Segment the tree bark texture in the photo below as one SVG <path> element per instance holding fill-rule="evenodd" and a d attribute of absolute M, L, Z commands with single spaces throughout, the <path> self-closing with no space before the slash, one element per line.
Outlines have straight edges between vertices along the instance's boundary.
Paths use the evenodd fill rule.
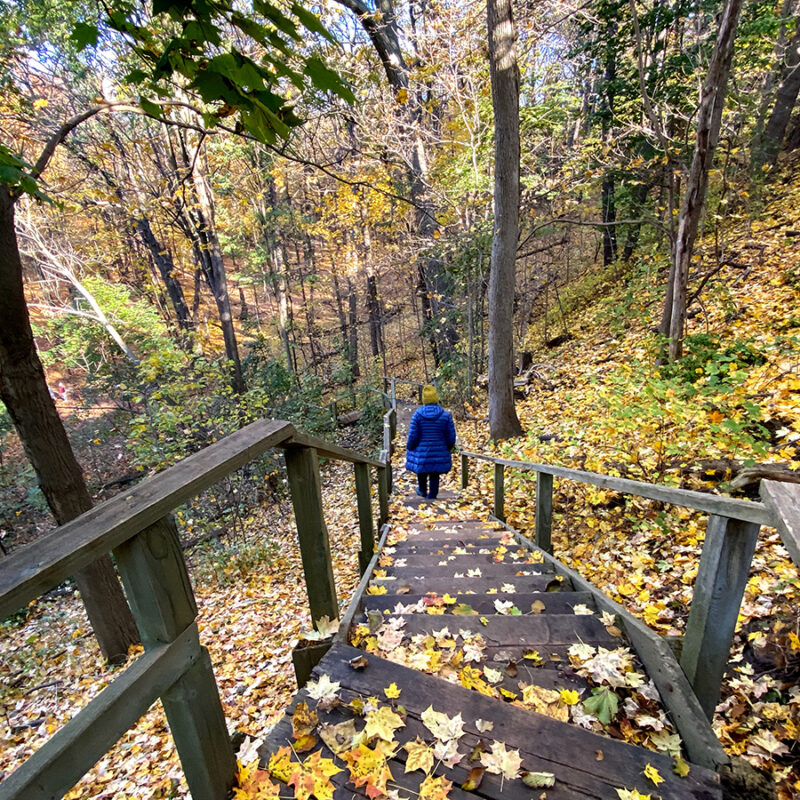
<path fill-rule="evenodd" d="M 729 0 L 724 10 L 715 47 L 702 89 L 697 125 L 695 148 L 679 216 L 673 256 L 661 330 L 669 339 L 668 350 L 669 360 L 673 361 L 681 357 L 686 318 L 689 269 L 697 233 L 705 202 L 709 172 L 719 137 L 722 116 L 742 0 Z"/>
<path fill-rule="evenodd" d="M 18 248 L 14 223 L 15 199 L 6 186 L 0 185 L 0 318 L 4 321 L 0 327 L 0 395 L 13 421 L 26 453 L 37 474 L 40 487 L 58 524 L 62 525 L 90 509 L 92 504 L 80 466 L 76 460 L 60 418 L 50 396 L 44 372 L 36 348 L 24 295 L 21 260 Z M 138 642 L 138 631 L 109 556 L 105 556 L 74 576 L 104 658 L 114 662 L 125 659 L 129 645 Z"/>
<path fill-rule="evenodd" d="M 788 125 L 800 91 L 800 16 L 798 16 L 794 33 L 786 49 L 783 67 L 780 74 L 780 82 L 776 93 L 773 107 L 763 127 L 763 132 L 754 147 L 753 160 L 755 169 L 760 169 L 764 164 L 775 165 L 785 137 Z"/>
<path fill-rule="evenodd" d="M 495 128 L 494 224 L 489 283 L 489 417 L 491 437 L 496 440 L 521 435 L 522 429 L 515 410 L 513 392 L 514 363 L 513 354 L 513 308 L 519 220 L 520 166 L 519 102 L 519 73 L 517 64 L 511 0 L 488 0 L 487 9 L 491 81 Z"/>

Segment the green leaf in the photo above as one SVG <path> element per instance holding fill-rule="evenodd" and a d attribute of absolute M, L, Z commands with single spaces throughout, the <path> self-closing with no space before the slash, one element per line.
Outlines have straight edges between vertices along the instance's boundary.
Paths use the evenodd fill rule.
<path fill-rule="evenodd" d="M 140 96 L 139 101 L 140 106 L 146 114 L 155 118 L 160 119 L 162 115 L 162 111 L 161 107 L 146 98 Z"/>
<path fill-rule="evenodd" d="M 316 57 L 309 57 L 306 62 L 304 72 L 318 89 L 332 92 L 346 101 L 351 104 L 355 102 L 355 98 L 350 89 L 345 85 L 337 74 L 326 66 L 320 58 Z"/>
<path fill-rule="evenodd" d="M 70 37 L 75 43 L 79 52 L 83 50 L 88 45 L 96 47 L 98 39 L 98 30 L 96 26 L 83 22 L 77 22 L 74 27 Z"/>
<path fill-rule="evenodd" d="M 593 696 L 587 699 L 583 703 L 584 707 L 587 712 L 597 717 L 600 722 L 605 725 L 609 724 L 611 720 L 618 713 L 618 698 L 616 694 L 606 686 L 593 689 Z"/>
<path fill-rule="evenodd" d="M 292 12 L 300 21 L 303 26 L 310 31 L 321 35 L 330 42 L 335 44 L 335 39 L 324 26 L 317 15 L 296 3 L 293 3 L 291 7 Z"/>

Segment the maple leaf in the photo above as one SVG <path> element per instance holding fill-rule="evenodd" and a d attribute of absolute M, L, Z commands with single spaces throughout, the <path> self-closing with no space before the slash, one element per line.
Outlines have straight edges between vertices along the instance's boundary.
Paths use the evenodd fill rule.
<path fill-rule="evenodd" d="M 496 683 L 500 682 L 503 678 L 503 674 L 500 670 L 496 670 L 484 665 L 483 672 L 487 680 L 491 683 Z"/>
<path fill-rule="evenodd" d="M 428 775 L 419 787 L 419 800 L 448 800 L 448 794 L 452 786 L 452 782 L 444 777 L 435 777 Z"/>
<path fill-rule="evenodd" d="M 329 777 L 343 771 L 331 759 L 323 758 L 321 749 L 309 756 L 302 763 L 295 765 L 295 769 L 287 783 L 295 788 L 295 800 L 308 800 L 312 795 L 319 800 L 333 800 L 334 787 Z"/>
<path fill-rule="evenodd" d="M 269 773 L 274 777 L 283 782 L 288 784 L 291 777 L 295 769 L 295 763 L 291 761 L 292 753 L 289 747 L 285 746 L 278 749 L 270 758 L 268 765 Z"/>
<path fill-rule="evenodd" d="M 567 705 L 574 705 L 578 703 L 580 694 L 575 690 L 570 690 L 564 689 L 560 691 L 560 697 L 561 701 Z"/>
<path fill-rule="evenodd" d="M 463 725 L 463 721 L 460 713 L 451 718 L 442 712 L 435 711 L 431 704 L 421 715 L 421 719 L 423 723 L 434 736 L 440 741 L 446 742 L 452 739 L 458 739 L 464 734 Z"/>
<path fill-rule="evenodd" d="M 673 769 L 674 773 L 681 777 L 685 777 L 689 774 L 690 770 L 689 764 L 680 757 L 674 758 Z"/>
<path fill-rule="evenodd" d="M 257 761 L 252 761 L 248 766 L 240 767 L 237 776 L 238 787 L 234 787 L 234 800 L 279 800 L 280 785 L 271 782 L 268 770 L 259 770 Z"/>
<path fill-rule="evenodd" d="M 467 780 L 463 783 L 461 787 L 464 791 L 473 792 L 477 789 L 481 782 L 486 768 L 480 767 L 475 767 L 470 770 Z"/>
<path fill-rule="evenodd" d="M 293 738 L 299 739 L 312 733 L 315 729 L 319 721 L 316 711 L 310 711 L 308 705 L 304 702 L 298 704 L 292 717 Z"/>
<path fill-rule="evenodd" d="M 408 742 L 403 745 L 403 748 L 408 754 L 405 766 L 406 773 L 419 769 L 427 774 L 431 771 L 434 761 L 434 757 L 433 748 L 418 737 L 412 742 Z"/>
<path fill-rule="evenodd" d="M 356 729 L 355 719 L 350 719 L 337 725 L 326 724 L 321 725 L 318 730 L 321 739 L 335 755 L 340 755 L 341 753 L 351 749 L 356 746 L 358 737 L 360 736 Z"/>
<path fill-rule="evenodd" d="M 458 741 L 454 739 L 447 742 L 437 742 L 434 746 L 434 756 L 446 766 L 450 769 L 462 760 L 463 754 L 457 753 Z"/>
<path fill-rule="evenodd" d="M 386 761 L 386 754 L 377 748 L 372 749 L 363 743 L 359 746 L 345 753 L 341 756 L 348 766 L 350 774 L 350 780 L 356 788 L 364 785 L 367 796 L 371 798 L 377 798 L 387 793 L 387 782 L 393 778 Z"/>
<path fill-rule="evenodd" d="M 335 695 L 341 687 L 340 682 L 332 682 L 327 674 L 323 674 L 317 681 L 311 681 L 306 684 L 305 689 L 307 693 L 311 698 L 319 700 Z"/>
<path fill-rule="evenodd" d="M 656 786 L 662 782 L 664 782 L 664 780 L 659 773 L 655 767 L 648 763 L 645 767 L 643 771 L 643 775 L 651 781 Z"/>
<path fill-rule="evenodd" d="M 389 699 L 395 699 L 399 697 L 401 693 L 401 689 L 397 687 L 396 683 L 392 682 L 389 686 L 384 689 L 384 695 Z"/>
<path fill-rule="evenodd" d="M 612 690 L 605 686 L 593 689 L 593 696 L 586 699 L 583 703 L 584 709 L 589 713 L 597 717 L 600 722 L 607 725 L 618 712 L 618 697 Z"/>
<path fill-rule="evenodd" d="M 400 716 L 396 713 L 388 706 L 384 706 L 366 716 L 366 725 L 365 730 L 367 737 L 371 739 L 377 736 L 385 741 L 390 742 L 394 740 L 394 731 L 399 728 L 405 726 L 405 723 Z"/>
<path fill-rule="evenodd" d="M 522 761 L 518 750 L 508 750 L 503 742 L 495 741 L 492 745 L 490 754 L 485 752 L 481 754 L 481 763 L 490 773 L 502 775 L 506 779 L 512 780 L 519 776 Z"/>
<path fill-rule="evenodd" d="M 493 722 L 480 719 L 476 719 L 476 727 L 479 732 L 487 732 L 493 730 Z"/>
<path fill-rule="evenodd" d="M 620 800 L 651 800 L 651 794 L 642 794 L 635 789 L 631 790 L 620 788 L 615 789 Z"/>

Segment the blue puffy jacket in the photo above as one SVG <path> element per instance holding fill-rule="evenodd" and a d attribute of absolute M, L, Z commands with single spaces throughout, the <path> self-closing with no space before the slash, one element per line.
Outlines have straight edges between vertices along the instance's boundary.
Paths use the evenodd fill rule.
<path fill-rule="evenodd" d="M 437 404 L 426 404 L 415 411 L 410 422 L 407 447 L 406 469 L 418 473 L 446 473 L 452 468 L 451 448 L 455 445 L 456 436 L 455 427 L 451 414 Z"/>

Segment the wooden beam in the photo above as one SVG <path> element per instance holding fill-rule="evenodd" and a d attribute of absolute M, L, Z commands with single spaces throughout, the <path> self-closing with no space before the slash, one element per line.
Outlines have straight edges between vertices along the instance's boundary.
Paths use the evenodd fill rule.
<path fill-rule="evenodd" d="M 505 522 L 504 493 L 504 465 L 496 462 L 494 466 L 494 515 L 500 521 Z"/>
<path fill-rule="evenodd" d="M 165 517 L 113 551 L 145 648 L 149 649 L 174 640 L 186 629 L 193 625 L 197 610 L 176 527 L 171 517 Z M 193 800 L 225 800 L 234 782 L 236 764 L 218 691 L 208 655 L 203 648 L 200 658 L 184 673 L 161 698 Z"/>
<path fill-rule="evenodd" d="M 191 795 L 192 800 L 226 800 L 235 781 L 236 760 L 228 733 L 223 710 L 218 695 L 210 658 L 206 648 L 201 648 L 200 658 L 161 697 L 169 724 Z"/>
<path fill-rule="evenodd" d="M 321 495 L 321 485 L 317 452 L 314 448 L 293 446 L 286 448 L 285 455 L 289 485 L 292 499 L 312 620 L 314 622 L 327 615 L 331 620 L 338 618 L 339 612 L 333 574 L 328 533 L 324 520 Z"/>
<path fill-rule="evenodd" d="M 546 474 L 629 494 L 736 519 L 771 526 L 775 525 L 772 512 L 762 504 L 688 490 L 679 489 L 636 481 L 579 470 L 532 462 L 523 462 L 497 458 L 467 451 L 461 451 L 469 457 L 514 468 L 537 471 Z"/>
<path fill-rule="evenodd" d="M 379 527 L 382 527 L 388 520 L 389 515 L 388 504 L 388 499 L 390 491 L 390 478 L 389 473 L 391 469 L 391 464 L 388 452 L 384 449 L 380 455 L 384 461 L 383 465 L 378 468 L 378 484 L 379 506 Z"/>
<path fill-rule="evenodd" d="M 364 464 L 354 464 L 354 470 L 361 545 L 359 553 L 359 560 L 360 574 L 363 575 L 374 553 L 375 538 L 370 489 L 370 481 L 369 466 Z"/>
<path fill-rule="evenodd" d="M 175 507 L 215 483 L 227 474 L 257 457 L 294 432 L 292 424 L 281 421 L 260 421 L 251 424 L 102 504 L 15 552 L 0 561 L 0 619 L 14 612 L 168 513 Z"/>
<path fill-rule="evenodd" d="M 800 567 L 800 485 L 773 481 L 762 480 L 760 486 L 760 495 L 765 505 L 773 513 L 774 523 L 791 558 L 796 565 Z"/>
<path fill-rule="evenodd" d="M 461 456 L 461 486 L 462 490 L 467 488 L 469 479 L 469 468 L 468 457 L 462 451 Z"/>
<path fill-rule="evenodd" d="M 759 525 L 712 515 L 708 522 L 682 648 L 681 665 L 707 716 L 711 719 L 718 701 L 721 682 L 728 662 L 737 619 L 759 530 Z"/>
<path fill-rule="evenodd" d="M 546 563 L 552 565 L 557 574 L 571 581 L 576 591 L 586 591 L 592 594 L 599 609 L 616 615 L 659 693 L 682 739 L 690 761 L 697 764 L 714 770 L 730 761 L 712 728 L 684 673 L 678 664 L 670 648 L 663 638 L 623 607 L 578 573 L 567 567 L 550 554 L 537 547 L 534 542 L 509 526 L 504 526 L 515 535 L 518 542 L 532 550 L 541 553 Z"/>
<path fill-rule="evenodd" d="M 74 717 L 61 728 L 19 768 L 0 783 L 0 800 L 51 800 L 55 797 L 62 797 L 109 749 L 120 737 L 140 719 L 161 695 L 200 658 L 201 650 L 198 639 L 197 627 L 193 623 L 172 643 L 156 647 L 139 658 Z"/>
<path fill-rule="evenodd" d="M 552 524 L 553 494 L 553 476 L 539 472 L 537 478 L 535 521 L 535 543 L 545 551 L 552 554 L 551 534 Z"/>
<path fill-rule="evenodd" d="M 379 466 L 380 462 L 362 455 L 355 451 L 343 448 L 302 432 L 295 431 L 288 437 L 278 445 L 284 447 L 291 447 L 298 446 L 315 448 L 319 456 L 347 462 L 367 464 L 371 466 Z"/>

